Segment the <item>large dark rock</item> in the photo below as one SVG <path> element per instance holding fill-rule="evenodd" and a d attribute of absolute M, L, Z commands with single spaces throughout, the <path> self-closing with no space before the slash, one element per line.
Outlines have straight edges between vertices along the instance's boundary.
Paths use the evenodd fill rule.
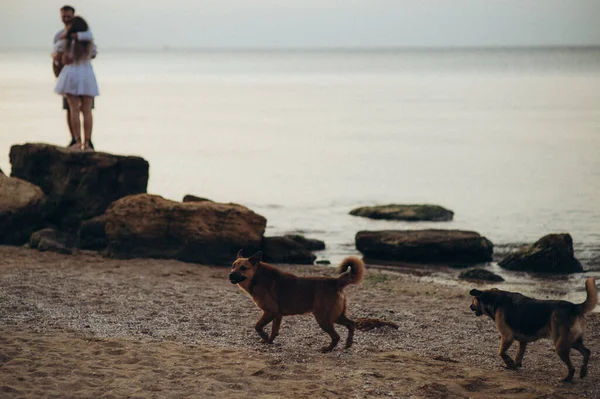
<path fill-rule="evenodd" d="M 460 279 L 485 281 L 492 282 L 501 282 L 506 281 L 502 277 L 490 271 L 484 269 L 478 268 L 463 271 L 459 276 Z"/>
<path fill-rule="evenodd" d="M 12 166 L 12 176 L 28 181 L 40 187 L 48 198 L 46 212 L 49 221 L 65 229 L 76 229 L 81 221 L 103 214 L 110 204 L 118 199 L 128 195 L 146 192 L 149 166 L 147 161 L 139 157 L 120 156 L 99 152 L 87 152 L 71 151 L 64 148 L 46 144 L 13 145 L 10 152 L 10 159 Z"/>
<path fill-rule="evenodd" d="M 33 232 L 42 227 L 44 220 L 43 209 L 46 201 L 46 197 L 41 189 L 33 184 L 20 179 L 7 177 L 6 175 L 0 173 L 0 244 L 18 245 L 22 245 L 26 243 Z"/>
<path fill-rule="evenodd" d="M 356 248 L 364 254 L 366 258 L 385 260 L 417 262 L 455 262 L 472 263 L 485 262 L 491 260 L 493 245 L 489 240 L 475 232 L 456 230 L 411 230 L 359 231 L 355 236 Z"/>
<path fill-rule="evenodd" d="M 102 215 L 82 222 L 78 231 L 78 245 L 80 249 L 97 250 L 103 250 L 108 244 L 108 242 L 105 231 L 105 226 L 106 220 L 105 215 Z"/>
<path fill-rule="evenodd" d="M 304 246 L 293 240 L 285 237 L 265 237 L 263 243 L 263 257 L 266 262 L 275 263 L 298 264 L 312 264 L 317 257 L 304 247 Z"/>
<path fill-rule="evenodd" d="M 507 256 L 498 263 L 502 267 L 511 270 L 561 274 L 583 272 L 582 264 L 574 257 L 573 242 L 572 237 L 568 234 L 551 234 L 543 237 L 532 245 L 526 246 Z"/>
<path fill-rule="evenodd" d="M 261 249 L 261 244 L 266 225 L 266 219 L 241 205 L 217 203 L 208 201 L 183 203 L 167 200 L 159 196 L 143 194 L 123 198 L 113 203 L 106 212 L 106 234 L 109 244 L 107 251 L 108 256 L 125 257 L 137 257 L 168 258 L 191 262 L 230 265 L 236 258 L 237 253 L 241 248 L 248 254 Z"/>
<path fill-rule="evenodd" d="M 289 235 L 285 235 L 284 238 L 290 239 L 296 242 L 302 246 L 306 249 L 310 251 L 316 251 L 325 249 L 325 242 L 315 239 L 310 239 L 298 234 L 291 234 Z"/>
<path fill-rule="evenodd" d="M 42 251 L 49 251 L 67 254 L 71 254 L 76 242 L 76 237 L 71 234 L 51 228 L 45 228 L 35 232 L 31 236 L 29 242 L 30 248 Z"/>
<path fill-rule="evenodd" d="M 409 205 L 389 204 L 390 205 L 372 206 L 361 207 L 350 211 L 350 215 L 366 217 L 373 219 L 397 220 L 406 221 L 449 221 L 453 219 L 454 212 L 437 205 L 421 205 L 413 204 Z"/>

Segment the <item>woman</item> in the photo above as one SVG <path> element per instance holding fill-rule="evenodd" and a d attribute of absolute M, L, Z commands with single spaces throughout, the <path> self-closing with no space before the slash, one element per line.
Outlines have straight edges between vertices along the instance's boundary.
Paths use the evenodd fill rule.
<path fill-rule="evenodd" d="M 70 108 L 71 124 L 76 142 L 68 148 L 75 149 L 82 149 L 80 112 L 83 114 L 83 123 L 84 135 L 83 150 L 93 151 L 91 140 L 93 122 L 91 109 L 94 97 L 99 94 L 96 78 L 91 64 L 93 41 L 82 41 L 77 39 L 77 32 L 88 32 L 88 25 L 84 19 L 77 16 L 72 19 L 65 38 L 57 42 L 54 53 L 55 59 L 60 60 L 64 66 L 59 74 L 55 92 L 66 97 Z"/>

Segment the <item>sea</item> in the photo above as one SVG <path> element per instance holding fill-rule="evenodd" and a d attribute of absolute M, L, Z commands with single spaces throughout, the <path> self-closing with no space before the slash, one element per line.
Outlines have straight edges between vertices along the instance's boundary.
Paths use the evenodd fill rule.
<path fill-rule="evenodd" d="M 327 249 L 317 253 L 318 259 L 336 262 L 356 252 L 354 235 L 361 230 L 438 228 L 475 230 L 492 241 L 500 254 L 551 233 L 569 232 L 586 273 L 556 280 L 501 271 L 494 262 L 486 266 L 518 285 L 550 287 L 550 296 L 566 296 L 571 289 L 583 295 L 583 277 L 600 275 L 600 48 L 313 50 L 207 50 L 113 51 L 101 49 L 93 63 L 100 89 L 95 105 L 93 140 L 97 150 L 144 157 L 151 164 L 148 192 L 178 201 L 188 193 L 217 201 L 243 204 L 267 218 L 267 236 L 297 233 L 325 241 Z M 65 145 L 70 141 L 60 97 L 53 93 L 54 82 L 49 51 L 0 51 L 0 169 L 10 172 L 9 148 L 17 143 L 42 142 Z M 388 203 L 441 205 L 456 212 L 453 222 L 415 223 L 370 220 L 347 214 L 355 207 Z"/>

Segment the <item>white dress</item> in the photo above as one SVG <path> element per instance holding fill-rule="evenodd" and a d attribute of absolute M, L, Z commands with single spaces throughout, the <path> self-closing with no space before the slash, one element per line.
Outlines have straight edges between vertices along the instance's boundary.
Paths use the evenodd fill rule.
<path fill-rule="evenodd" d="M 80 60 L 64 66 L 59 75 L 57 83 L 55 88 L 55 92 L 61 95 L 88 96 L 94 97 L 99 95 L 99 92 L 93 68 L 91 62 L 91 54 Z M 67 45 L 67 41 L 63 39 L 57 42 L 54 49 L 55 53 L 64 53 L 67 51 L 72 52 L 72 49 L 66 49 Z"/>

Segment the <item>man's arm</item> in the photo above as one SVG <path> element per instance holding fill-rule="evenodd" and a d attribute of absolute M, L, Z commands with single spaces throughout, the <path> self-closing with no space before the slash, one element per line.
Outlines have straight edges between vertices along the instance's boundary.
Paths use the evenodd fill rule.
<path fill-rule="evenodd" d="M 91 30 L 89 30 L 82 32 L 78 32 L 76 33 L 77 37 L 77 40 L 82 41 L 93 41 L 93 36 Z"/>
<path fill-rule="evenodd" d="M 55 42 L 52 55 L 53 61 L 53 72 L 56 78 L 59 74 L 63 67 L 62 58 L 64 51 L 64 40 L 60 40 Z"/>
<path fill-rule="evenodd" d="M 88 41 L 92 42 L 91 57 L 91 58 L 95 58 L 97 54 L 97 47 L 93 41 L 93 36 L 91 30 L 88 30 L 84 32 L 78 32 L 76 33 L 78 42 L 79 41 Z"/>

